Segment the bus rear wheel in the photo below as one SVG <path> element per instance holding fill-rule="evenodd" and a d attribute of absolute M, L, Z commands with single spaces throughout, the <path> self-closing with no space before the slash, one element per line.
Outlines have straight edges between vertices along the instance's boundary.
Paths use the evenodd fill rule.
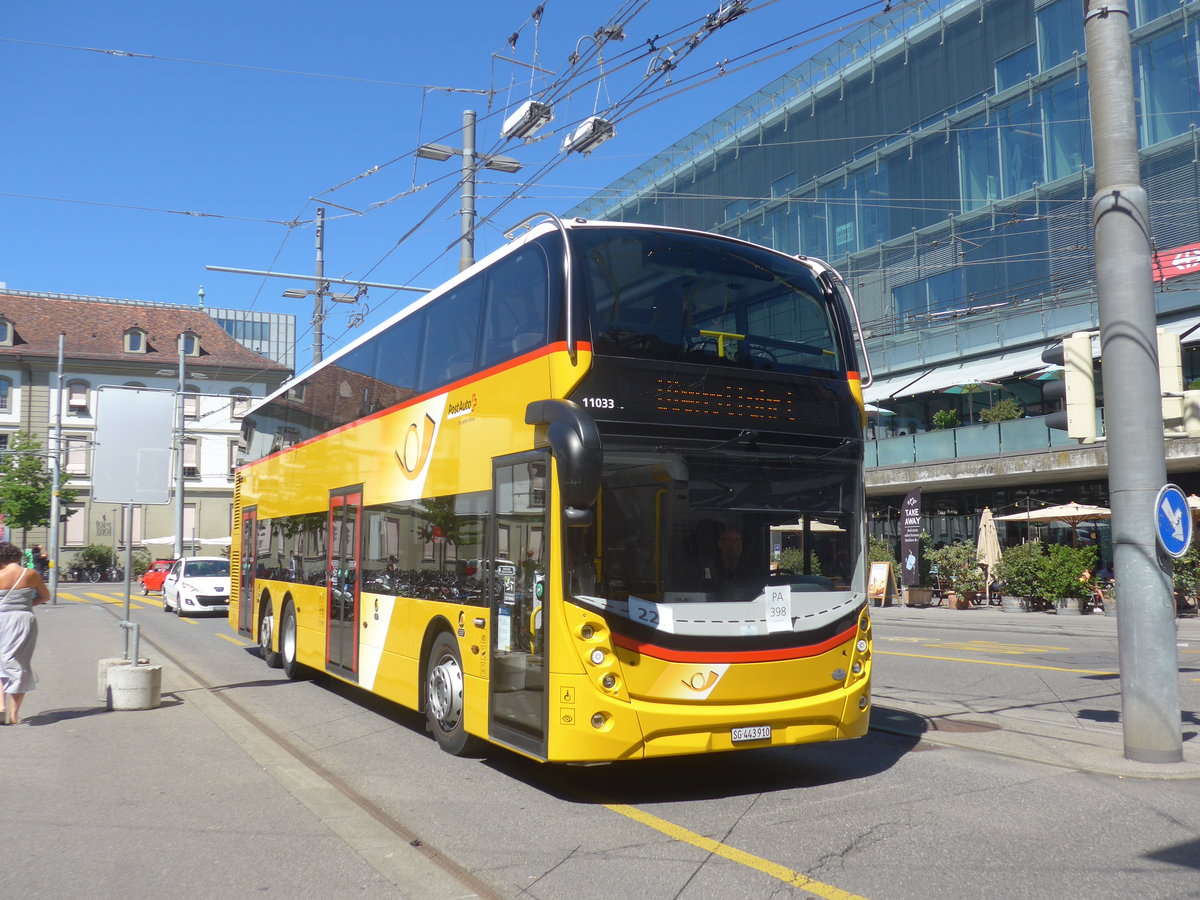
<path fill-rule="evenodd" d="M 456 641 L 447 632 L 441 632 L 433 642 L 428 655 L 424 702 L 427 725 L 441 749 L 453 755 L 466 755 L 478 749 L 480 742 L 466 732 L 464 721 L 464 679 L 461 658 Z"/>
<path fill-rule="evenodd" d="M 269 668 L 280 668 L 282 664 L 281 653 L 272 649 L 272 645 L 274 629 L 274 617 L 271 601 L 268 600 L 264 605 L 259 624 L 258 637 L 261 657 Z"/>
<path fill-rule="evenodd" d="M 294 608 L 288 601 L 283 608 L 280 626 L 279 644 L 282 668 L 286 676 L 292 680 L 298 680 L 306 677 L 307 669 L 297 661 L 297 626 Z"/>

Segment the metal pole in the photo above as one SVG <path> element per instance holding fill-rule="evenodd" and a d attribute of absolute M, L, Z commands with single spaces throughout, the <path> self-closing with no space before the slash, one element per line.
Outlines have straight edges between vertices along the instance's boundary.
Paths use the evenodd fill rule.
<path fill-rule="evenodd" d="M 317 207 L 316 212 L 315 225 L 316 233 L 315 237 L 316 255 L 313 325 L 313 365 L 321 363 L 323 356 L 323 338 L 324 298 L 326 290 L 326 283 L 324 279 L 324 219 L 325 211 L 324 207 Z"/>
<path fill-rule="evenodd" d="M 185 370 L 185 334 L 180 334 L 178 338 L 178 389 L 176 399 L 176 437 L 175 510 L 174 556 L 177 560 L 183 556 L 184 486 L 185 417 L 184 412 Z"/>
<path fill-rule="evenodd" d="M 1154 502 L 1166 476 L 1147 194 L 1141 186 L 1134 100 L 1127 0 L 1085 0 L 1085 30 L 1097 189 L 1092 202 L 1102 360 L 1111 377 L 1104 379 L 1108 462 L 1115 572 L 1118 580 L 1118 639 L 1125 757 L 1135 761 L 1164 763 L 1182 761 L 1181 711 L 1171 563 L 1157 548 Z"/>
<path fill-rule="evenodd" d="M 131 571 L 132 553 L 131 549 L 133 529 L 133 503 L 128 503 L 124 506 L 123 537 L 125 542 L 124 565 L 125 572 L 124 583 L 125 609 L 125 621 L 130 620 L 131 596 Z M 136 649 L 132 659 L 132 664 L 137 665 Z"/>
<path fill-rule="evenodd" d="M 64 349 L 65 333 L 60 333 L 58 343 L 57 368 L 57 385 L 52 434 L 52 446 L 49 453 L 49 465 L 51 470 L 52 488 L 50 508 L 49 545 L 47 554 L 49 561 L 49 589 L 52 604 L 57 604 L 57 565 L 59 550 L 59 538 L 61 507 L 60 495 L 61 485 L 61 452 L 62 396 L 64 385 Z"/>
<path fill-rule="evenodd" d="M 462 183 L 462 210 L 460 272 L 474 264 L 475 176 L 476 159 L 475 154 L 475 135 L 476 113 L 472 110 L 465 110 L 463 114 Z"/>

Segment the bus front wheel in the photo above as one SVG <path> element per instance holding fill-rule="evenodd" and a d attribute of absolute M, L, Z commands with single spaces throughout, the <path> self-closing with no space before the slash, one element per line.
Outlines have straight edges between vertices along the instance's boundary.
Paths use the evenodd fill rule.
<path fill-rule="evenodd" d="M 466 732 L 464 721 L 464 678 L 461 659 L 457 644 L 450 634 L 442 631 L 433 642 L 428 655 L 424 703 L 428 728 L 442 749 L 454 755 L 465 755 L 476 749 L 480 743 Z"/>
<path fill-rule="evenodd" d="M 271 601 L 268 600 L 264 605 L 259 624 L 258 635 L 261 657 L 269 668 L 280 668 L 282 664 L 281 655 L 278 651 L 273 650 L 272 646 L 274 629 L 274 616 Z"/>

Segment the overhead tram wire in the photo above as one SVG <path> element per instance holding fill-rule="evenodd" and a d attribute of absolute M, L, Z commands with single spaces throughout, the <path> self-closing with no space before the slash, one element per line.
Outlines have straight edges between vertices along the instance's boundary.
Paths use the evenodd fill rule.
<path fill-rule="evenodd" d="M 343 81 L 411 89 L 429 89 L 450 92 L 488 95 L 489 91 L 481 89 L 426 85 L 416 83 L 400 82 L 324 73 L 319 73 L 234 63 L 226 63 L 208 60 L 170 57 L 124 50 L 87 47 L 0 37 L 0 42 L 22 45 L 102 54 L 112 57 L 187 64 L 322 79 Z"/>

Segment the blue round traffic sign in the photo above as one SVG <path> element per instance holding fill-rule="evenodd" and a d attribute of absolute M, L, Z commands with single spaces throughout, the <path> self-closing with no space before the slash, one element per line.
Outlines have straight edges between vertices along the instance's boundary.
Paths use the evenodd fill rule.
<path fill-rule="evenodd" d="M 1190 546 L 1193 529 L 1192 518 L 1186 495 L 1177 485 L 1167 484 L 1159 491 L 1155 503 L 1155 518 L 1158 541 L 1164 552 L 1174 558 L 1182 557 Z"/>

